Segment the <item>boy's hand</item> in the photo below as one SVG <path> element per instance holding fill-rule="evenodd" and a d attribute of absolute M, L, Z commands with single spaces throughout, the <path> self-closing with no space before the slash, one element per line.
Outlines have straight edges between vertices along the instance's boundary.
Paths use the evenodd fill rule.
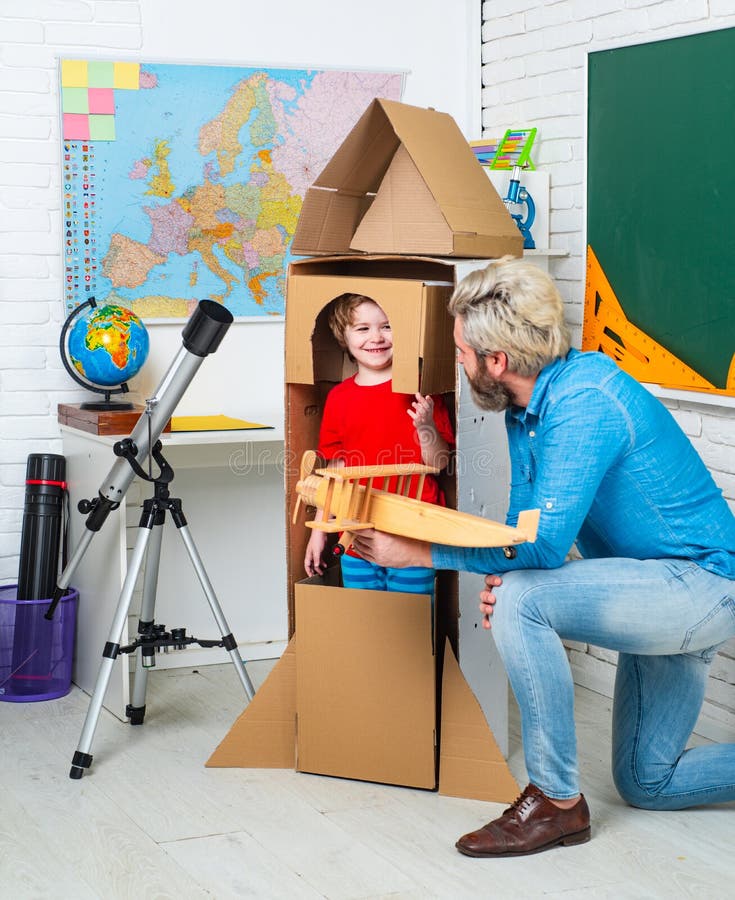
<path fill-rule="evenodd" d="M 411 403 L 412 408 L 408 410 L 408 415 L 412 418 L 415 427 L 421 436 L 422 429 L 429 428 L 434 432 L 435 428 L 434 419 L 434 402 L 432 396 L 424 396 L 417 392 L 415 396 L 416 399 Z"/>
<path fill-rule="evenodd" d="M 424 396 L 417 392 L 411 404 L 412 408 L 407 410 L 408 414 L 412 419 L 418 436 L 421 451 L 422 461 L 425 465 L 432 466 L 440 470 L 447 466 L 449 455 L 449 448 L 445 439 L 440 435 L 434 420 L 434 399 L 430 396 Z"/>
<path fill-rule="evenodd" d="M 313 529 L 306 550 L 304 564 L 306 574 L 310 577 L 314 575 L 322 575 L 326 568 L 325 564 L 322 557 L 327 543 L 327 534 L 317 529 Z"/>

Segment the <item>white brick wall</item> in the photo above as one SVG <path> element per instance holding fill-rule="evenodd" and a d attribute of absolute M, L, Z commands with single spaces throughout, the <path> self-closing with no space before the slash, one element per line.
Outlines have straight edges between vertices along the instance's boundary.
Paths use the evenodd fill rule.
<path fill-rule="evenodd" d="M 58 97 L 57 56 L 89 54 L 91 48 L 102 55 L 136 52 L 142 45 L 139 3 L 120 0 L 4 0 L 0 6 L 0 584 L 17 581 L 26 460 L 30 452 L 63 452 L 55 418 L 58 402 L 76 402 L 88 396 L 75 388 L 62 366 L 57 349 L 62 319 Z"/>
<path fill-rule="evenodd" d="M 569 257 L 549 265 L 567 303 L 567 314 L 578 344 L 581 333 L 584 287 L 584 157 L 586 56 L 587 52 L 735 26 L 735 0 L 594 0 L 568 0 L 537 2 L 530 0 L 487 0 L 483 4 L 483 95 L 483 134 L 491 138 L 502 134 L 507 127 L 538 126 L 534 162 L 551 174 L 550 246 L 568 250 Z M 666 402 L 711 471 L 735 511 L 735 409 L 708 406 L 681 400 Z M 708 698 L 697 730 L 714 738 L 733 740 L 735 729 L 735 639 L 718 656 L 711 673 Z M 615 655 L 590 646 L 575 644 L 568 647 L 576 681 L 611 696 L 615 670 Z"/>

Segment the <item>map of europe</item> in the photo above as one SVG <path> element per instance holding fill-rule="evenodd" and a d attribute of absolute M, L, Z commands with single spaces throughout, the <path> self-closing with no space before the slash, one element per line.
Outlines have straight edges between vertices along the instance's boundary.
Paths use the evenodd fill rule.
<path fill-rule="evenodd" d="M 65 305 L 68 313 L 89 298 L 126 307 L 144 319 L 186 319 L 204 296 L 223 303 L 237 319 L 284 315 L 285 274 L 291 257 L 290 244 L 306 191 L 375 96 L 400 100 L 404 75 L 389 73 L 61 60 Z"/>

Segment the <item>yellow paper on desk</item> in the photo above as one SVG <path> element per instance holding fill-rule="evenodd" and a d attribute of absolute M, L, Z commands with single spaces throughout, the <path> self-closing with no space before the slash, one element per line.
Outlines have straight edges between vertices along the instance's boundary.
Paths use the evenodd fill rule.
<path fill-rule="evenodd" d="M 274 427 L 224 415 L 207 415 L 203 416 L 174 416 L 171 420 L 171 432 L 215 431 L 230 430 L 265 429 Z"/>

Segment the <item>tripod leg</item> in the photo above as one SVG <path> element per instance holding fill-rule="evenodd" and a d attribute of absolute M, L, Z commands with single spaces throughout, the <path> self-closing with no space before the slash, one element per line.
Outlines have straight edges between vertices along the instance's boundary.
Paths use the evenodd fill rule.
<path fill-rule="evenodd" d="M 151 534 L 151 526 L 145 527 L 141 524 L 135 547 L 133 551 L 106 644 L 103 651 L 103 656 L 76 752 L 73 757 L 70 778 L 77 779 L 82 777 L 84 769 L 91 765 L 93 755 L 89 753 L 115 660 L 119 654 L 120 640 L 127 617 L 135 585 Z"/>
<path fill-rule="evenodd" d="M 155 606 L 165 511 L 160 509 L 156 514 L 145 561 L 142 601 L 138 629 L 140 635 L 153 626 L 155 615 Z M 139 725 L 143 723 L 145 712 L 145 703 L 149 663 L 144 653 L 144 649 L 141 645 L 137 654 L 131 701 L 126 709 L 131 725 Z"/>
<path fill-rule="evenodd" d="M 237 643 L 230 630 L 189 531 L 179 502 L 176 507 L 172 508 L 172 517 L 181 536 L 207 599 L 223 639 L 224 645 L 229 654 L 249 700 L 253 699 L 255 692 L 238 651 Z"/>

